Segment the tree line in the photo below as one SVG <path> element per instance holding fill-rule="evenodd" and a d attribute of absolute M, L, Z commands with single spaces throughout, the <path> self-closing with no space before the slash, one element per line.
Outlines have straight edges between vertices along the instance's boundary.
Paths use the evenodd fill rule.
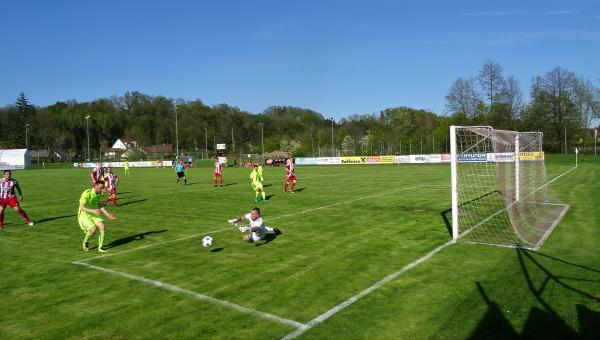
<path fill-rule="evenodd" d="M 387 108 L 377 113 L 365 114 L 351 114 L 337 121 L 327 119 L 320 113 L 309 109 L 287 106 L 273 106 L 256 115 L 227 104 L 207 105 L 200 100 L 189 101 L 148 95 L 135 91 L 108 98 L 102 98 L 88 102 L 66 101 L 42 107 L 31 104 L 24 93 L 19 94 L 14 104 L 0 108 L 0 146 L 8 148 L 26 147 L 47 150 L 52 154 L 69 154 L 75 159 L 85 159 L 88 136 L 92 158 L 96 159 L 102 151 L 108 149 L 117 138 L 124 138 L 144 146 L 178 143 L 180 154 L 192 155 L 214 154 L 216 143 L 226 143 L 230 153 L 258 153 L 282 150 L 298 156 L 369 155 L 448 152 L 449 125 L 489 125 L 499 129 L 544 132 L 546 150 L 553 152 L 565 151 L 564 135 L 568 145 L 592 144 L 591 124 L 600 116 L 600 89 L 591 81 L 559 67 L 533 79 L 530 88 L 530 102 L 524 101 L 520 85 L 515 76 L 504 77 L 502 68 L 497 62 L 489 61 L 483 64 L 477 76 L 457 78 L 450 87 L 446 98 L 446 110 L 443 114 L 407 107 Z"/>

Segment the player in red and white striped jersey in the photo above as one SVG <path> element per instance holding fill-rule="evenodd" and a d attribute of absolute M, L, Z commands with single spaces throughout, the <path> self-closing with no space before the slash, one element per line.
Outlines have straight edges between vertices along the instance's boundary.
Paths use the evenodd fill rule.
<path fill-rule="evenodd" d="M 217 178 L 221 179 L 220 180 L 220 184 L 221 188 L 223 186 L 222 171 L 223 164 L 217 159 L 219 158 L 214 158 L 215 161 L 214 166 L 213 181 L 214 179 L 214 186 L 217 187 Z"/>
<path fill-rule="evenodd" d="M 109 195 L 104 201 L 105 204 L 109 202 L 109 201 L 113 201 L 113 205 L 116 207 L 117 206 L 116 191 L 116 187 L 118 183 L 118 177 L 116 174 L 112 172 L 112 168 L 108 167 L 107 167 L 105 172 L 104 173 L 104 177 L 105 187 L 107 191 L 108 189 Z"/>
<path fill-rule="evenodd" d="M 18 202 L 23 200 L 23 195 L 20 187 L 18 183 L 15 179 L 11 178 L 12 172 L 9 170 L 4 170 L 3 176 L 0 180 L 0 229 L 3 228 L 4 212 L 5 207 L 9 206 L 19 213 L 28 225 L 33 225 L 33 222 L 29 218 L 25 212 L 21 208 Z M 18 201 L 15 193 L 15 188 L 18 193 L 20 198 Z"/>
<path fill-rule="evenodd" d="M 102 180 L 103 180 L 103 171 L 102 164 L 100 161 L 91 171 L 91 179 L 92 187 L 94 187 L 96 182 Z"/>
<path fill-rule="evenodd" d="M 286 160 L 286 164 L 285 168 L 286 172 L 286 182 L 283 189 L 285 193 L 286 191 L 287 193 L 287 189 L 290 182 L 292 182 L 291 188 L 290 192 L 293 193 L 294 191 L 297 180 L 294 169 L 294 164 L 292 158 L 290 158 Z"/>

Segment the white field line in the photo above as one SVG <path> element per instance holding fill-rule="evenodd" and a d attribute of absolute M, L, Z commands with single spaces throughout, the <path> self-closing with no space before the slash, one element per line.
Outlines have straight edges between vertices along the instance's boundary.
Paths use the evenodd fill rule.
<path fill-rule="evenodd" d="M 308 322 L 308 323 L 283 337 L 284 340 L 293 339 L 322 322 L 356 302 L 387 283 L 395 279 L 402 274 L 424 262 L 442 250 L 455 242 L 451 240 L 434 249 L 422 257 L 409 264 L 405 265 L 397 271 L 383 278 L 361 292 L 351 297 L 345 301 L 332 308 Z"/>
<path fill-rule="evenodd" d="M 382 286 L 386 283 L 395 279 L 403 273 L 411 269 L 424 262 L 451 244 L 455 243 L 455 241 L 451 240 L 436 248 L 417 260 L 403 267 L 399 270 L 385 277 L 368 288 L 359 293 L 308 322 L 305 326 L 294 331 L 282 338 L 284 340 L 294 339 L 308 330 L 321 323 L 330 317 Z M 541 186 L 538 190 L 546 186 L 575 169 L 574 167 L 564 173 Z"/>
<path fill-rule="evenodd" d="M 218 299 L 166 283 L 137 276 L 127 273 L 113 270 L 78 261 L 72 263 L 74 264 L 84 266 L 96 270 L 115 275 L 140 282 L 149 284 L 153 286 L 173 292 L 186 294 L 198 300 L 208 301 L 215 304 L 247 314 L 253 315 L 258 317 L 294 327 L 294 328 L 301 329 L 307 326 L 297 321 L 284 318 L 268 313 L 249 308 L 227 301 Z"/>
<path fill-rule="evenodd" d="M 405 190 L 410 190 L 422 187 L 449 187 L 449 185 L 418 185 L 416 186 L 408 187 L 372 195 L 362 197 L 340 202 L 304 210 L 299 212 L 277 216 L 269 219 L 272 220 L 282 218 L 327 208 L 349 203 L 357 201 L 380 196 Z M 138 247 L 119 252 L 105 254 L 87 258 L 78 260 L 76 261 L 82 262 L 89 261 L 100 258 L 122 254 L 132 252 L 138 250 L 184 240 L 209 234 L 212 234 L 232 229 L 236 227 L 228 227 L 220 229 L 191 235 L 183 237 Z"/>
<path fill-rule="evenodd" d="M 454 242 L 451 240 L 431 251 L 422 257 L 387 276 L 361 292 L 329 310 L 323 314 L 315 318 L 306 324 L 242 306 L 228 301 L 218 299 L 169 284 L 98 266 L 93 265 L 85 262 L 90 260 L 112 255 L 120 254 L 136 250 L 178 241 L 206 234 L 207 233 L 191 235 L 181 238 L 140 247 L 116 253 L 102 255 L 90 258 L 72 262 L 73 264 L 87 267 L 96 270 L 123 277 L 148 284 L 177 293 L 183 293 L 199 300 L 204 300 L 236 310 L 243 313 L 249 314 L 288 325 L 292 326 L 297 329 L 288 335 L 283 339 L 290 339 L 294 338 L 352 304 L 388 282 L 396 278 L 403 273 L 417 266 Z M 419 185 L 415 186 L 367 196 L 316 208 L 309 209 L 297 213 L 278 216 L 274 218 L 280 218 L 343 204 L 405 190 L 409 190 L 421 187 L 448 187 L 448 185 Z M 210 232 L 211 233 L 227 230 L 233 227 L 230 227 Z"/>

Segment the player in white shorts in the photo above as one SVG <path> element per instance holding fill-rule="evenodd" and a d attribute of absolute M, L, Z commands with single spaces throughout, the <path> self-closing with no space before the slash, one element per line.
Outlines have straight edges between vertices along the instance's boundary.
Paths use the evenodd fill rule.
<path fill-rule="evenodd" d="M 251 212 L 241 216 L 236 219 L 227 220 L 232 224 L 237 225 L 238 222 L 246 220 L 249 222 L 249 227 L 241 226 L 238 229 L 242 232 L 251 232 L 245 235 L 242 240 L 252 242 L 266 239 L 268 233 L 273 233 L 276 235 L 280 235 L 282 232 L 277 228 L 272 228 L 265 225 L 262 218 L 260 214 L 260 209 L 256 207 L 251 210 Z"/>

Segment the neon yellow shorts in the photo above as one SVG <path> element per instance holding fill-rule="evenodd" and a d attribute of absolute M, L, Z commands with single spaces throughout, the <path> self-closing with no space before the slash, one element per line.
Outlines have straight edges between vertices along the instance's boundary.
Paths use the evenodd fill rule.
<path fill-rule="evenodd" d="M 263 190 L 263 184 L 259 182 L 258 183 L 254 182 L 252 183 L 252 187 L 253 187 L 255 191 L 262 190 Z"/>
<path fill-rule="evenodd" d="M 97 226 L 99 222 L 103 222 L 104 221 L 100 217 L 92 216 L 85 214 L 81 214 L 78 218 L 79 225 L 81 229 L 85 232 L 88 232 L 90 228 L 95 227 Z"/>

